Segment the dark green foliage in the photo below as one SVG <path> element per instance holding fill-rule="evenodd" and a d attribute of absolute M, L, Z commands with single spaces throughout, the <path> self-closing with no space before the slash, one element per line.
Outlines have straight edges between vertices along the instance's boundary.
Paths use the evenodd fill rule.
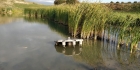
<path fill-rule="evenodd" d="M 140 3 L 134 3 L 133 5 L 132 3 L 132 7 L 131 11 L 140 11 Z"/>
<path fill-rule="evenodd" d="M 66 0 L 66 4 L 75 4 L 80 2 L 76 0 Z"/>
<path fill-rule="evenodd" d="M 62 4 L 67 2 L 66 1 L 66 0 L 55 0 L 54 3 L 56 5 Z"/>
<path fill-rule="evenodd" d="M 112 0 L 110 3 L 114 3 Z"/>
<path fill-rule="evenodd" d="M 139 12 L 140 10 L 140 3 L 139 3 L 136 1 L 134 1 L 134 3 L 129 2 L 125 3 L 123 2 L 119 3 L 118 1 L 115 3 L 109 2 L 111 3 L 105 5 L 113 10 L 125 11 L 129 12 L 127 11 L 133 12 L 131 11 L 136 12 L 136 11 Z"/>
<path fill-rule="evenodd" d="M 131 2 L 127 2 L 130 4 L 131 4 Z"/>
<path fill-rule="evenodd" d="M 137 3 L 137 1 L 134 1 L 134 3 Z"/>
<path fill-rule="evenodd" d="M 136 25 L 140 26 L 140 18 L 137 18 L 136 21 Z"/>
<path fill-rule="evenodd" d="M 124 2 L 121 2 L 121 4 L 124 4 Z"/>
<path fill-rule="evenodd" d="M 117 4 L 121 2 L 117 1 L 116 4 L 117 2 Z"/>
<path fill-rule="evenodd" d="M 55 0 L 54 3 L 55 5 L 59 5 L 64 3 L 69 4 L 75 4 L 80 2 L 77 0 Z"/>

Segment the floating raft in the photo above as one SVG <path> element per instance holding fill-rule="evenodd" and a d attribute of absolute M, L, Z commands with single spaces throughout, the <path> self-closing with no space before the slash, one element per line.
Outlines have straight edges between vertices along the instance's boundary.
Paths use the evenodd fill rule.
<path fill-rule="evenodd" d="M 61 44 L 61 46 L 62 44 L 64 48 L 66 45 L 70 46 L 71 45 L 75 46 L 76 44 L 80 44 L 78 45 L 82 46 L 83 39 L 71 39 L 69 36 L 68 39 L 64 40 L 59 40 L 55 41 L 55 45 L 57 46 Z"/>

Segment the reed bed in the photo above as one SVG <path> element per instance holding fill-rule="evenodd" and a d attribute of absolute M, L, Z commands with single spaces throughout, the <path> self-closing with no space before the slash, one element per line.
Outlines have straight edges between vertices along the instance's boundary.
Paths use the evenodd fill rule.
<path fill-rule="evenodd" d="M 42 15 L 48 17 L 50 19 L 54 20 L 55 21 L 59 22 L 60 23 L 67 25 L 69 26 L 69 33 L 71 33 L 72 36 L 76 37 L 79 33 L 81 38 L 89 38 L 90 36 L 92 36 L 93 33 L 93 31 L 95 34 L 96 35 L 97 31 L 96 30 L 100 30 L 100 28 L 102 28 L 103 27 L 104 28 L 104 25 L 107 19 L 107 18 L 109 14 L 108 14 L 109 11 L 108 10 L 107 7 L 104 6 L 101 6 L 101 4 L 88 4 L 89 3 L 77 4 L 73 6 L 73 5 L 67 5 L 65 7 L 62 7 L 63 5 L 60 5 L 60 6 L 54 6 L 44 9 L 44 12 L 39 13 L 40 11 L 43 11 L 41 9 L 36 9 L 36 8 L 27 8 L 24 11 L 25 12 L 25 15 L 27 13 L 29 14 L 29 17 L 31 17 L 33 14 L 34 16 L 37 15 L 37 13 L 39 13 L 38 15 L 41 15 L 41 13 L 45 13 Z M 34 12 L 37 12 L 37 13 Z M 103 12 L 105 12 L 103 13 Z M 103 26 L 101 27 L 101 26 Z M 98 26 L 97 26 L 98 25 Z M 100 25 L 101 25 L 101 26 Z"/>
<path fill-rule="evenodd" d="M 138 47 L 138 43 L 140 40 L 140 28 L 139 30 L 140 24 L 139 25 L 140 19 L 139 21 L 140 17 L 139 19 L 140 15 L 140 14 L 136 13 L 135 14 L 133 13 L 116 12 L 111 16 L 114 16 L 109 19 L 111 20 L 107 20 L 107 24 L 110 25 L 112 26 L 110 27 L 115 27 L 115 28 L 117 32 L 115 33 L 118 33 L 118 39 L 117 43 L 118 41 L 118 46 L 117 46 L 119 50 L 120 46 L 124 45 L 131 48 L 131 51 L 130 51 L 132 54 L 132 50 Z"/>
<path fill-rule="evenodd" d="M 132 46 L 137 46 L 137 44 L 140 40 L 140 30 L 138 29 L 140 25 L 140 14 L 135 13 L 114 12 L 112 11 L 107 7 L 99 3 L 90 4 L 88 3 L 80 3 L 82 4 L 70 5 L 65 5 L 51 6 L 44 8 L 26 8 L 24 11 L 25 15 L 31 17 L 36 17 L 36 18 L 40 16 L 41 18 L 45 19 L 49 19 L 61 24 L 69 26 L 68 27 L 69 33 L 74 37 L 78 37 L 86 39 L 93 38 L 96 40 L 98 38 L 105 39 L 113 41 L 116 41 L 117 38 L 118 47 L 123 44 L 128 44 L 126 45 L 127 47 L 129 43 L 131 43 L 131 49 L 135 48 L 133 47 Z M 116 29 L 114 30 L 117 31 L 114 35 L 118 35 L 117 37 L 110 34 L 110 30 L 112 29 Z M 108 33 L 108 38 L 104 38 L 105 31 L 106 29 L 109 30 Z M 112 40 L 110 39 L 111 37 L 112 39 Z"/>

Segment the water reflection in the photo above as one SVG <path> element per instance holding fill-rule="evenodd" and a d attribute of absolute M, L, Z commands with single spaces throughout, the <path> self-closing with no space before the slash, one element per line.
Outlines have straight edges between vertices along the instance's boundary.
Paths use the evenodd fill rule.
<path fill-rule="evenodd" d="M 32 22 L 25 21 L 23 18 L 19 18 L 14 21 L 13 21 L 8 24 L 0 25 L 0 70 L 90 70 L 94 69 L 94 68 L 87 64 L 80 62 L 75 61 L 71 56 L 66 56 L 57 52 L 54 46 L 54 41 L 56 40 L 65 38 L 65 36 L 59 34 L 54 31 L 46 24 L 42 24 L 39 22 L 34 21 Z"/>
<path fill-rule="evenodd" d="M 111 30 L 114 28 L 106 30 L 105 30 L 103 35 L 101 35 L 105 38 L 101 41 L 88 40 L 84 40 L 82 47 L 80 47 L 76 46 L 75 48 L 71 47 L 68 47 L 64 48 L 61 46 L 55 46 L 55 50 L 60 53 L 63 53 L 64 55 L 68 55 L 73 57 L 76 61 L 83 63 L 85 63 L 91 66 L 95 69 L 102 70 L 100 69 L 105 70 L 103 69 L 108 70 L 139 70 L 140 68 L 140 50 L 136 50 L 133 54 L 130 54 L 130 47 L 122 46 L 121 47 L 119 50 L 117 48 L 118 42 L 118 30 Z M 43 20 L 44 21 L 40 20 L 28 19 L 26 21 L 34 22 L 34 21 L 47 24 L 50 28 L 51 29 L 61 35 L 65 37 L 66 38 L 68 37 L 67 28 L 67 27 L 59 25 L 60 24 L 50 22 Z M 107 38 L 109 38 L 111 39 L 107 41 Z M 138 47 L 139 48 L 140 46 L 140 42 Z M 87 70 L 89 69 L 91 68 L 87 68 Z M 54 41 L 57 40 L 56 38 Z M 84 64 L 83 67 L 85 67 Z M 126 40 L 127 42 L 127 39 Z"/>
<path fill-rule="evenodd" d="M 117 70 L 129 70 L 127 69 L 134 70 L 138 70 L 140 69 L 139 64 L 140 66 L 140 55 L 139 57 L 140 51 L 138 50 L 134 52 L 136 53 L 130 54 L 129 50 L 130 52 L 129 48 L 125 47 L 123 47 L 119 50 L 117 50 L 117 48 L 115 44 L 116 43 L 105 43 L 100 41 L 86 40 L 83 42 L 82 50 L 81 54 L 78 56 L 74 56 L 74 58 L 78 61 L 84 62 L 98 69 L 100 67 L 104 67 L 102 68 L 106 67 L 110 69 Z"/>
<path fill-rule="evenodd" d="M 9 23 L 17 19 L 15 18 L 6 16 L 4 17 L 0 16 L 0 24 L 4 24 Z"/>
<path fill-rule="evenodd" d="M 72 46 L 68 46 L 64 48 L 63 46 L 55 46 L 56 51 L 60 53 L 62 53 L 69 56 L 78 55 L 80 55 L 82 51 L 82 47 L 81 46 L 77 46 L 73 47 Z"/>
<path fill-rule="evenodd" d="M 48 21 L 47 19 L 35 18 L 24 17 L 25 20 L 29 22 L 38 22 L 43 24 L 47 24 L 50 28 L 52 30 L 63 36 L 68 37 L 69 35 L 68 31 L 68 27 L 61 25 L 52 21 Z"/>

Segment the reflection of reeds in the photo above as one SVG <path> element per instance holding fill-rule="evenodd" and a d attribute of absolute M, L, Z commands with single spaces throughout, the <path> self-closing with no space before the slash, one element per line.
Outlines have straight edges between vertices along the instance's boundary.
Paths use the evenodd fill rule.
<path fill-rule="evenodd" d="M 99 42 L 94 41 L 94 44 L 92 40 L 87 40 L 83 42 L 83 45 L 82 49 L 83 49 L 81 54 L 79 56 L 75 56 L 76 60 L 78 57 L 78 60 L 83 61 L 93 66 L 97 66 L 95 67 L 103 65 L 103 60 L 101 54 L 101 48 Z"/>
<path fill-rule="evenodd" d="M 24 19 L 29 22 L 38 22 L 43 24 L 47 24 L 50 28 L 52 30 L 65 37 L 68 37 L 68 32 L 66 31 L 68 31 L 67 27 L 66 27 L 62 25 L 60 25 L 51 21 L 38 18 L 33 18 L 25 17 Z"/>
<path fill-rule="evenodd" d="M 138 67 L 139 61 L 138 57 L 137 59 L 136 57 L 136 53 L 134 53 L 130 55 L 127 47 L 123 47 L 119 49 L 121 50 L 117 50 L 116 46 L 115 48 L 116 44 L 108 43 L 106 43 L 98 41 L 88 40 L 84 40 L 82 48 L 83 48 L 82 53 L 78 56 L 74 56 L 74 58 L 78 61 L 84 62 L 96 68 L 96 67 L 105 66 L 110 67 L 111 65 L 111 68 L 120 68 L 120 66 L 124 66 L 123 69 L 124 70 L 132 69 L 132 70 L 136 68 L 134 67 Z M 125 66 L 126 65 L 130 65 L 129 66 Z"/>
<path fill-rule="evenodd" d="M 131 43 L 131 52 L 132 54 L 132 50 L 135 45 L 136 48 L 138 41 L 140 41 L 139 37 L 140 38 L 139 34 L 140 36 L 139 27 L 138 29 L 139 25 L 138 26 L 139 19 L 138 21 L 139 17 L 139 14 L 138 16 L 131 14 L 126 14 L 122 13 L 124 14 L 118 13 L 113 14 L 115 15 L 115 16 L 111 18 L 112 19 L 107 22 L 114 27 L 114 25 L 117 26 L 118 31 L 119 29 L 118 34 L 119 34 L 118 37 L 119 37 L 118 40 L 118 48 L 120 48 L 120 45 L 124 45 L 125 44 L 128 48 L 128 44 Z M 122 15 L 119 15 L 120 14 Z"/>
<path fill-rule="evenodd" d="M 135 49 L 137 50 L 138 44 L 138 43 L 140 40 L 140 28 L 133 28 L 130 30 L 131 36 L 130 34 L 131 44 L 131 52 L 132 54 L 132 50 Z"/>

